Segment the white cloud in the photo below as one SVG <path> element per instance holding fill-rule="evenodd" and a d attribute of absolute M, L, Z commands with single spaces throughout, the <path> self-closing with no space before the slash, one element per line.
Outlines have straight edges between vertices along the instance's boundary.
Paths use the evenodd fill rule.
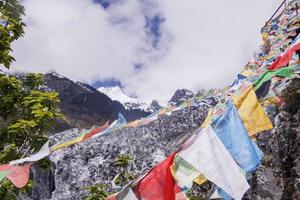
<path fill-rule="evenodd" d="M 14 65 L 13 69 L 44 72 L 54 70 L 73 79 L 82 80 L 89 82 L 98 78 L 116 77 L 124 83 L 126 91 L 136 94 L 148 102 L 152 99 L 168 100 L 176 89 L 183 88 L 193 89 L 225 86 L 230 83 L 250 58 L 259 44 L 260 38 L 260 29 L 264 23 L 272 14 L 281 1 L 277 0 L 256 0 L 248 1 L 230 0 L 226 1 L 220 0 L 210 1 L 188 0 L 181 1 L 167 0 L 160 1 L 154 0 L 125 0 L 112 4 L 107 11 L 90 0 L 25 0 L 26 16 L 25 20 L 27 24 L 25 37 L 17 41 L 13 47 L 17 61 Z M 162 36 L 159 48 L 153 48 L 145 30 L 145 15 L 154 17 L 158 12 L 166 18 L 161 28 Z M 133 63 L 144 63 L 144 68 L 137 73 L 133 68 Z"/>
<path fill-rule="evenodd" d="M 177 88 L 186 88 L 195 90 L 201 88 L 221 87 L 230 84 L 233 80 L 235 76 L 250 59 L 260 42 L 260 29 L 268 18 L 272 15 L 281 1 L 266 0 L 244 1 L 233 0 L 225 1 L 220 0 L 212 1 L 187 0 L 183 1 L 164 0 L 162 3 L 162 8 L 166 18 L 165 27 L 172 35 L 173 39 L 170 45 L 168 55 L 142 72 L 134 81 L 128 79 L 129 88 L 133 88 L 138 94 L 142 94 L 147 98 L 156 97 L 167 101 Z M 134 88 L 140 82 L 146 83 Z"/>
<path fill-rule="evenodd" d="M 120 5 L 112 6 L 109 11 L 105 11 L 100 5 L 94 3 L 90 0 L 25 0 L 24 4 L 26 11 L 25 21 L 27 25 L 25 32 L 25 37 L 17 41 L 14 45 L 15 56 L 17 61 L 14 65 L 13 69 L 45 72 L 50 70 L 54 70 L 62 74 L 74 79 L 87 81 L 94 78 L 103 78 L 113 76 L 118 78 L 129 76 L 132 72 L 132 61 L 134 61 L 140 48 L 146 45 L 146 36 L 143 29 L 144 23 L 144 19 L 136 0 L 129 0 L 125 5 Z"/>

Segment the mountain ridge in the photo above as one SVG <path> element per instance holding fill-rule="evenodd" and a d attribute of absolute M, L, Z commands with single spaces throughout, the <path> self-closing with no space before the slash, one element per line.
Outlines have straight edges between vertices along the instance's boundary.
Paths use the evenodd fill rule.
<path fill-rule="evenodd" d="M 117 119 L 119 112 L 123 115 L 127 121 L 131 121 L 145 117 L 152 113 L 143 110 L 137 109 L 126 109 L 120 102 L 111 99 L 106 95 L 100 92 L 91 86 L 87 84 L 79 82 L 75 82 L 71 80 L 64 76 L 60 75 L 56 73 L 49 73 L 44 75 L 44 79 L 47 87 L 51 90 L 55 91 L 59 93 L 59 97 L 61 101 L 59 107 L 66 118 L 65 122 L 59 122 L 64 124 L 70 128 L 72 127 L 77 128 L 88 128 L 94 125 L 99 125 L 104 123 L 107 121 L 111 122 Z"/>

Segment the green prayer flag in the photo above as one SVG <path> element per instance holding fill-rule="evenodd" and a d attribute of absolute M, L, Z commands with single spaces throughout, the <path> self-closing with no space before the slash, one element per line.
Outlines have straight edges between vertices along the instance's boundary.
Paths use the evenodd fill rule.
<path fill-rule="evenodd" d="M 294 66 L 290 66 L 290 67 L 281 68 L 276 70 L 267 71 L 262 74 L 254 83 L 255 89 L 257 89 L 264 83 L 269 80 L 273 77 L 276 76 L 287 77 L 292 78 L 290 77 L 294 76 Z"/>
<path fill-rule="evenodd" d="M 3 170 L 5 171 L 1 171 L 0 174 L 0 182 L 8 175 L 9 175 L 11 171 L 9 170 Z"/>

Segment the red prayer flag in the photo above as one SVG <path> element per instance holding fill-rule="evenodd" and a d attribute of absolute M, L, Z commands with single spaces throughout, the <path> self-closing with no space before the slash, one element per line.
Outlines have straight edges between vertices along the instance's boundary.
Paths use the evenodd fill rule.
<path fill-rule="evenodd" d="M 106 200 L 116 200 L 118 199 L 114 196 L 116 195 L 112 195 L 108 197 L 107 196 Z"/>
<path fill-rule="evenodd" d="M 0 171 L 11 170 L 12 166 L 8 164 L 3 164 L 5 165 L 0 165 Z"/>
<path fill-rule="evenodd" d="M 108 120 L 105 124 L 100 127 L 95 128 L 85 135 L 84 134 L 83 140 L 89 139 L 90 138 L 96 134 L 101 132 L 105 130 L 107 127 L 108 129 L 109 124 Z"/>
<path fill-rule="evenodd" d="M 25 187 L 28 182 L 29 179 L 30 165 L 18 166 L 14 166 L 7 164 L 5 164 L 0 166 L 0 171 L 9 170 L 10 170 L 10 173 L 5 177 L 7 178 L 16 186 L 14 187 L 21 188 Z"/>
<path fill-rule="evenodd" d="M 17 188 L 21 188 L 25 187 L 28 182 L 29 178 L 30 165 L 25 165 L 23 166 L 14 166 L 11 172 L 7 177 Z"/>
<path fill-rule="evenodd" d="M 272 64 L 273 65 L 270 65 L 268 69 L 271 70 L 277 69 L 287 66 L 293 55 L 296 51 L 300 50 L 300 43 L 299 43 L 295 45 L 286 51 L 283 55 L 278 57 Z"/>
<path fill-rule="evenodd" d="M 175 200 L 176 194 L 181 192 L 181 189 L 177 186 L 175 181 L 174 180 L 170 170 L 170 167 L 173 163 L 174 158 L 176 154 L 177 153 L 173 153 L 172 155 L 167 158 L 150 171 L 138 184 L 134 189 L 134 191 L 136 195 L 139 199 L 148 200 Z"/>

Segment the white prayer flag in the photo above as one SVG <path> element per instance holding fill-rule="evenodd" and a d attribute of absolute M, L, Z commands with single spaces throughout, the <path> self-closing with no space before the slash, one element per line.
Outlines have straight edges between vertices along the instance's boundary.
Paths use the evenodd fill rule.
<path fill-rule="evenodd" d="M 50 154 L 49 141 L 47 141 L 37 153 L 25 158 L 16 160 L 10 162 L 9 164 L 14 165 L 15 165 L 25 162 L 31 162 L 40 160 L 45 157 L 49 155 Z"/>
<path fill-rule="evenodd" d="M 242 199 L 244 194 L 250 187 L 245 177 L 240 168 L 233 159 L 228 151 L 224 145 L 220 140 L 212 128 L 209 125 L 207 128 L 203 129 L 195 139 L 194 143 L 190 146 L 179 153 L 182 158 L 192 165 L 209 180 L 211 181 L 221 188 L 235 199 L 238 200 Z"/>
<path fill-rule="evenodd" d="M 123 200 L 138 200 L 138 199 L 135 195 L 131 189 L 130 188 L 127 194 Z"/>

